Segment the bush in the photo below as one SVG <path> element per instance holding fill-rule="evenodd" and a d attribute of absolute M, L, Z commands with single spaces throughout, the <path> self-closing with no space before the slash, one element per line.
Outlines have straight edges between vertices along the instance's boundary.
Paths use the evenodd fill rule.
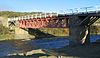
<path fill-rule="evenodd" d="M 5 27 L 2 25 L 0 25 L 0 35 L 3 34 L 9 34 L 9 28 Z"/>

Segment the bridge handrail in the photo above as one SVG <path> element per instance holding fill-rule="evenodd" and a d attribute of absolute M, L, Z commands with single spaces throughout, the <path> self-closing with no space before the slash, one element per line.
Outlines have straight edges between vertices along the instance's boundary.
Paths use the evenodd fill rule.
<path fill-rule="evenodd" d="M 56 14 L 48 13 L 50 14 L 45 13 L 43 14 L 35 14 L 23 16 L 18 17 L 8 18 L 8 21 L 12 21 L 21 20 L 26 20 L 36 18 L 44 18 L 49 17 L 58 16 L 57 12 Z"/>

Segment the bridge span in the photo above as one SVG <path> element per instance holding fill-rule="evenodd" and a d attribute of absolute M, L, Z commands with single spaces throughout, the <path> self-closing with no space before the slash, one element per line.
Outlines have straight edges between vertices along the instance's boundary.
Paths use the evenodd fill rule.
<path fill-rule="evenodd" d="M 20 28 L 25 28 L 23 29 L 27 28 L 31 28 L 29 29 L 36 28 L 69 28 L 69 34 L 70 44 L 74 45 L 77 44 L 89 43 L 90 39 L 89 40 L 90 36 L 90 26 L 96 21 L 100 18 L 100 11 L 96 12 L 98 11 L 95 11 L 91 12 L 85 12 L 79 13 L 65 14 L 50 14 L 52 13 L 47 14 L 43 13 L 45 14 L 37 14 L 29 15 L 18 17 L 8 18 L 9 26 L 13 25 L 12 24 Z"/>
<path fill-rule="evenodd" d="M 15 25 L 15 22 L 17 26 L 21 28 L 63 28 L 68 27 L 68 23 L 65 22 L 68 22 L 68 17 L 65 15 L 62 16 L 57 14 L 47 13 L 42 13 L 40 14 L 36 14 L 23 16 L 19 17 L 9 18 L 8 19 L 9 24 L 11 21 L 13 25 L 13 22 Z"/>

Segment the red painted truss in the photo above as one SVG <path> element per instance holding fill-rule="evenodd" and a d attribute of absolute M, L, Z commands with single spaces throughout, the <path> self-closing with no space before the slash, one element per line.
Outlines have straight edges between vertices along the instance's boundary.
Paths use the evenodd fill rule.
<path fill-rule="evenodd" d="M 17 21 L 19 22 L 18 26 L 21 28 L 64 28 L 68 27 L 68 19 L 66 18 L 32 18 L 34 19 L 22 20 Z"/>

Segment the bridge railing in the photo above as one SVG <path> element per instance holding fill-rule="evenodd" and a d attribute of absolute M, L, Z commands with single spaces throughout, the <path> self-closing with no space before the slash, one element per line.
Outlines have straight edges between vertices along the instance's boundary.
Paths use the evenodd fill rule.
<path fill-rule="evenodd" d="M 8 18 L 8 21 L 13 21 L 22 20 L 26 20 L 36 18 L 36 19 L 39 18 L 44 18 L 51 17 L 55 17 L 59 15 L 56 13 L 42 13 L 40 14 L 35 14 L 23 16 L 18 17 Z"/>

